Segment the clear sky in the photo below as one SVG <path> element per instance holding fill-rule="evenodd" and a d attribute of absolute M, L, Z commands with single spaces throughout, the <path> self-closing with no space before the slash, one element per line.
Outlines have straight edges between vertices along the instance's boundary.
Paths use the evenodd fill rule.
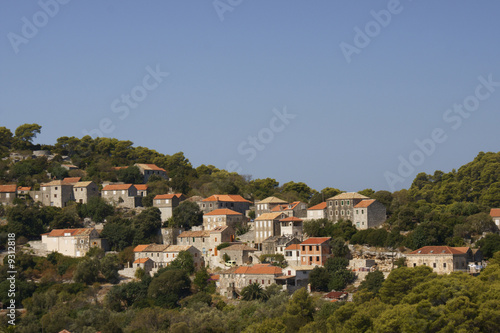
<path fill-rule="evenodd" d="M 131 141 L 166 154 L 183 151 L 195 167 L 203 163 L 231 169 L 256 178 L 274 177 L 282 184 L 288 181 L 301 181 L 318 190 L 329 186 L 352 192 L 366 188 L 393 190 L 408 188 L 418 172 L 450 171 L 472 160 L 479 151 L 499 151 L 500 85 L 500 1 L 343 1 L 251 0 L 183 1 L 40 0 L 42 1 L 0 1 L 0 124 L 13 130 L 22 123 L 38 123 L 44 127 L 36 142 L 52 144 L 61 136 L 82 136 L 87 133 Z"/>

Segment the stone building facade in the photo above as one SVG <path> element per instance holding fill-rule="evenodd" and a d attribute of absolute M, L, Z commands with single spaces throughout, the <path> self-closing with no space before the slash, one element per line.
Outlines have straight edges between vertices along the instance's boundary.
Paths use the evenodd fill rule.
<path fill-rule="evenodd" d="M 364 230 L 370 228 L 374 228 L 379 226 L 383 224 L 386 220 L 387 215 L 385 206 L 381 203 L 376 200 L 372 199 L 364 199 L 354 206 L 352 218 L 353 225 L 359 230 Z"/>

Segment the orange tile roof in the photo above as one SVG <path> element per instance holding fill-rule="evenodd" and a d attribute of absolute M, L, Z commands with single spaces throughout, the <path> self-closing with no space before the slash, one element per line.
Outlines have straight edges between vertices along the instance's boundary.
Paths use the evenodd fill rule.
<path fill-rule="evenodd" d="M 179 199 L 184 195 L 181 193 L 176 193 L 174 194 L 165 194 L 157 195 L 153 198 L 156 199 L 171 199 L 175 197 L 179 198 Z"/>
<path fill-rule="evenodd" d="M 439 246 L 426 246 L 409 253 L 410 254 L 422 254 L 420 255 L 429 254 L 435 255 L 446 254 L 464 254 L 468 251 L 469 247 L 459 247 Z"/>
<path fill-rule="evenodd" d="M 292 244 L 285 248 L 285 250 L 300 250 L 300 244 Z"/>
<path fill-rule="evenodd" d="M 276 266 L 274 266 L 267 264 L 257 264 L 253 266 L 242 266 L 237 268 L 234 273 L 237 274 L 243 274 L 264 275 L 278 275 L 282 274 L 282 269 Z"/>
<path fill-rule="evenodd" d="M 363 200 L 359 202 L 359 203 L 354 206 L 354 208 L 366 208 L 376 201 L 375 199 L 370 199 L 368 200 Z"/>
<path fill-rule="evenodd" d="M 105 191 L 112 190 L 128 190 L 134 184 L 111 184 L 106 186 L 101 190 Z"/>
<path fill-rule="evenodd" d="M 220 279 L 220 275 L 218 274 L 214 274 L 210 275 L 210 280 L 214 281 L 218 281 Z"/>
<path fill-rule="evenodd" d="M 149 258 L 140 258 L 136 260 L 132 263 L 139 263 L 137 264 L 145 263 L 147 263 L 145 262 L 152 260 Z"/>
<path fill-rule="evenodd" d="M 245 199 L 239 195 L 213 195 L 201 201 L 206 202 L 212 202 L 216 201 L 229 202 L 242 202 L 253 203 L 250 201 Z"/>
<path fill-rule="evenodd" d="M 290 217 L 289 217 L 279 220 L 282 222 L 303 222 L 303 220 L 299 218 L 292 216 Z"/>
<path fill-rule="evenodd" d="M 299 203 L 300 205 L 300 201 L 298 201 L 288 204 L 278 205 L 274 207 L 271 211 L 275 212 L 280 211 L 288 210 L 292 210 L 296 208 Z"/>
<path fill-rule="evenodd" d="M 206 215 L 204 216 L 222 215 L 244 215 L 240 213 L 232 210 L 230 209 L 217 209 L 203 215 Z"/>
<path fill-rule="evenodd" d="M 490 216 L 493 217 L 500 217 L 500 208 L 492 208 L 490 211 Z"/>
<path fill-rule="evenodd" d="M 67 177 L 62 180 L 63 183 L 71 184 L 79 182 L 81 179 L 81 177 Z"/>
<path fill-rule="evenodd" d="M 319 204 L 312 207 L 308 208 L 308 210 L 319 210 L 326 209 L 327 205 L 326 202 L 323 202 Z"/>
<path fill-rule="evenodd" d="M 88 234 L 90 234 L 92 230 L 96 230 L 92 228 L 79 228 L 77 229 L 54 229 L 49 233 L 45 234 L 50 237 L 61 237 L 66 235 L 64 234 L 70 234 L 70 236 L 90 235 Z"/>
<path fill-rule="evenodd" d="M 326 242 L 330 241 L 331 237 L 311 237 L 299 244 L 302 245 L 317 245 L 322 244 Z"/>
<path fill-rule="evenodd" d="M 134 187 L 138 190 L 143 191 L 148 189 L 148 185 L 146 184 L 134 184 Z"/>
<path fill-rule="evenodd" d="M 17 190 L 20 191 L 30 191 L 31 189 L 31 187 L 25 187 L 19 186 Z"/>
<path fill-rule="evenodd" d="M 138 164 L 140 163 L 134 165 L 136 166 L 143 169 L 148 170 L 158 171 L 162 171 L 166 172 L 166 170 L 157 166 L 154 164 Z"/>
<path fill-rule="evenodd" d="M 137 245 L 133 250 L 133 252 L 142 252 L 151 244 L 147 244 L 143 245 Z"/>
<path fill-rule="evenodd" d="M 126 169 L 129 167 L 127 166 L 116 166 L 118 167 L 113 167 L 110 169 L 115 170 L 119 170 Z"/>
<path fill-rule="evenodd" d="M 3 193 L 13 193 L 17 191 L 17 185 L 13 184 L 15 185 L 0 185 L 0 192 Z"/>

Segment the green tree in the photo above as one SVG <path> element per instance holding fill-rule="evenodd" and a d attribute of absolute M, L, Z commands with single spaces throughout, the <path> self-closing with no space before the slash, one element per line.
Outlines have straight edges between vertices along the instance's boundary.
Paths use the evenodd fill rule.
<path fill-rule="evenodd" d="M 314 290 L 319 291 L 328 291 L 328 284 L 330 280 L 330 274 L 326 268 L 318 266 L 316 266 L 311 272 L 309 276 L 309 283 L 311 284 L 311 288 Z"/>
<path fill-rule="evenodd" d="M 366 290 L 375 294 L 377 294 L 381 287 L 382 287 L 384 280 L 385 280 L 384 275 L 382 272 L 377 270 L 377 271 L 372 272 L 368 273 L 364 281 L 362 281 L 358 289 L 359 290 Z"/>
<path fill-rule="evenodd" d="M 287 331 L 296 332 L 303 326 L 312 321 L 315 311 L 315 306 L 312 297 L 310 296 L 305 288 L 301 288 L 293 294 L 286 307 L 286 311 L 284 316 L 283 321 L 287 327 Z"/>
<path fill-rule="evenodd" d="M 337 257 L 343 257 L 347 256 L 350 252 L 348 247 L 345 243 L 344 239 L 339 237 L 334 239 L 333 238 L 330 242 L 331 250 L 332 250 L 332 254 Z"/>
<path fill-rule="evenodd" d="M 100 269 L 100 262 L 98 258 L 84 258 L 77 266 L 73 277 L 75 282 L 80 283 L 84 283 L 88 285 L 92 284 L 97 281 Z"/>
<path fill-rule="evenodd" d="M 119 276 L 118 271 L 120 267 L 119 264 L 118 256 L 115 254 L 108 254 L 101 259 L 100 264 L 100 269 L 101 273 L 105 279 L 107 281 L 114 284 L 119 282 Z"/>
<path fill-rule="evenodd" d="M 15 145 L 17 149 L 31 149 L 33 146 L 32 142 L 36 135 L 41 133 L 42 126 L 35 124 L 24 124 L 20 126 L 15 130 Z"/>
<path fill-rule="evenodd" d="M 172 261 L 170 265 L 169 264 L 168 269 L 180 269 L 185 271 L 189 274 L 193 273 L 195 269 L 194 263 L 194 259 L 192 255 L 189 251 L 180 251 L 177 257 L 174 261 Z"/>
<path fill-rule="evenodd" d="M 490 234 L 492 233 L 488 234 L 483 238 L 477 242 L 478 247 L 479 246 L 484 257 L 487 259 L 491 258 L 495 252 L 500 251 L 500 235 L 496 234 Z"/>
<path fill-rule="evenodd" d="M 202 267 L 201 269 L 196 272 L 195 277 L 193 282 L 194 284 L 198 289 L 198 290 L 203 292 L 207 290 L 210 284 L 210 275 L 205 267 Z"/>
<path fill-rule="evenodd" d="M 190 227 L 201 225 L 203 221 L 203 214 L 200 210 L 199 206 L 195 202 L 187 201 L 182 201 L 173 211 L 173 218 L 171 221 L 172 224 L 171 227 L 179 227 L 192 228 Z"/>
<path fill-rule="evenodd" d="M 0 157 L 2 157 L 6 156 L 12 145 L 13 141 L 13 135 L 9 128 L 4 127 L 0 127 Z"/>
<path fill-rule="evenodd" d="M 268 295 L 266 292 L 259 283 L 255 282 L 254 282 L 243 288 L 241 292 L 242 299 L 246 301 L 257 300 L 262 300 L 264 301 L 268 299 Z"/>
<path fill-rule="evenodd" d="M 100 197 L 94 196 L 89 199 L 87 204 L 81 204 L 78 209 L 79 213 L 82 217 L 90 217 L 93 221 L 98 222 L 103 222 L 106 217 L 113 215 L 114 211 L 113 206 L 109 205 L 105 200 Z"/>
<path fill-rule="evenodd" d="M 418 266 L 414 268 L 402 267 L 392 271 L 384 282 L 382 286 L 379 290 L 380 299 L 385 303 L 390 304 L 398 304 L 404 296 L 415 286 L 431 277 L 435 276 L 430 267 L 426 266 Z"/>
<path fill-rule="evenodd" d="M 118 170 L 117 172 L 117 176 L 119 180 L 119 181 L 123 182 L 127 184 L 142 184 L 144 181 L 144 177 L 141 173 L 138 167 L 134 166 L 130 166 L 130 167 L 123 169 Z"/>
<path fill-rule="evenodd" d="M 173 308 L 177 306 L 180 299 L 189 295 L 189 293 L 191 282 L 186 271 L 181 269 L 172 269 L 164 271 L 152 280 L 148 289 L 148 297 L 153 298 L 156 305 L 169 308 Z"/>

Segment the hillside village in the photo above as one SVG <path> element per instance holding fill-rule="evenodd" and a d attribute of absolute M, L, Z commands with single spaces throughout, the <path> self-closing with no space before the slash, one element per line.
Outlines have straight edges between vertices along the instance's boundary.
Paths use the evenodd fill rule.
<path fill-rule="evenodd" d="M 425 266 L 438 275 L 460 272 L 479 277 L 500 244 L 497 238 L 500 225 L 500 208 L 468 202 L 438 206 L 421 199 L 413 206 L 406 192 L 371 191 L 345 192 L 330 188 L 303 197 L 300 191 L 306 184 L 290 182 L 295 190 L 281 193 L 276 189 L 257 195 L 233 194 L 229 191 L 202 195 L 186 186 L 186 175 L 173 168 L 173 172 L 150 162 L 106 166 L 105 176 L 91 176 L 91 168 L 80 169 L 84 164 L 78 154 L 72 156 L 53 154 L 49 149 L 25 151 L 10 150 L 4 152 L 0 204 L 4 232 L 15 232 L 19 251 L 39 260 L 50 260 L 61 274 L 51 273 L 51 283 L 83 282 L 90 285 L 98 280 L 118 287 L 144 283 L 146 275 L 154 281 L 167 272 L 176 272 L 179 267 L 189 267 L 192 282 L 205 273 L 200 291 L 210 287 L 226 302 L 248 299 L 249 289 L 257 295 L 264 290 L 278 290 L 290 295 L 302 289 L 326 302 L 351 302 L 375 275 L 384 280 L 395 270 Z M 450 237 L 445 239 L 436 223 L 441 217 L 433 212 L 456 212 Z M 24 163 L 37 163 L 41 161 L 50 167 L 28 177 L 22 175 L 16 168 Z M 45 283 L 47 272 L 33 264 L 28 281 L 35 284 Z M 100 267 L 89 277 L 82 273 L 94 263 Z M 177 294 L 176 298 L 169 300 L 168 307 L 176 307 L 184 296 Z M 65 257 L 74 258 L 72 269 L 58 267 L 64 262 L 70 263 Z M 420 174 L 415 181 L 416 188 L 425 188 L 418 183 L 430 180 Z M 101 297 L 109 300 L 115 289 L 106 288 Z M 231 175 L 226 173 L 225 187 L 231 188 Z M 218 171 L 201 166 L 207 176 Z M 44 224 L 36 224 L 34 214 L 40 214 Z M 135 298 L 120 302 L 134 304 Z"/>

